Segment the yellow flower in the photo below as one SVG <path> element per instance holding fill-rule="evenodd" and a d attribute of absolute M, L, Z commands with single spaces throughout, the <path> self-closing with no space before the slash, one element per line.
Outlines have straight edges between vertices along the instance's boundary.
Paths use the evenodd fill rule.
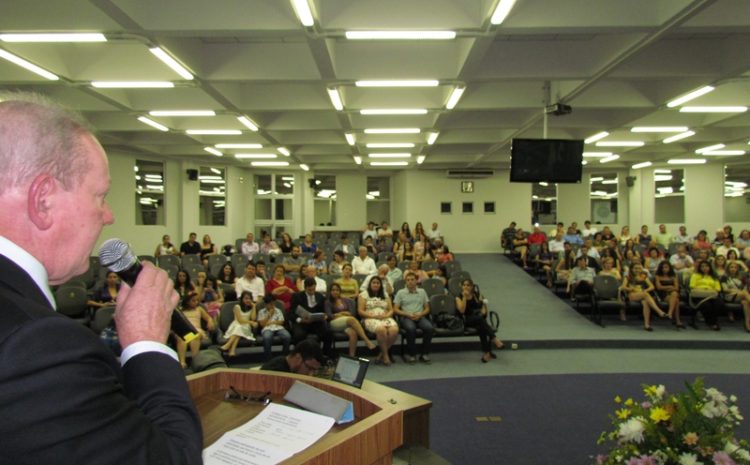
<path fill-rule="evenodd" d="M 646 387 L 644 390 L 644 394 L 645 394 L 650 397 L 655 395 L 657 387 L 654 385 L 653 385 Z"/>
<path fill-rule="evenodd" d="M 696 433 L 692 432 L 689 432 L 683 436 L 683 440 L 686 445 L 695 445 L 698 443 L 699 437 Z"/>
<path fill-rule="evenodd" d="M 650 412 L 650 417 L 654 422 L 667 421 L 670 419 L 671 415 L 664 408 L 658 407 L 653 407 Z"/>
<path fill-rule="evenodd" d="M 618 404 L 622 402 L 622 400 L 620 396 L 619 395 L 614 398 L 614 402 Z"/>
<path fill-rule="evenodd" d="M 615 412 L 617 417 L 621 419 L 627 419 L 630 415 L 631 414 L 630 410 L 623 408 L 624 409 L 620 409 Z"/>
<path fill-rule="evenodd" d="M 634 405 L 634 402 L 632 398 L 628 398 L 625 402 L 625 405 L 629 407 Z"/>

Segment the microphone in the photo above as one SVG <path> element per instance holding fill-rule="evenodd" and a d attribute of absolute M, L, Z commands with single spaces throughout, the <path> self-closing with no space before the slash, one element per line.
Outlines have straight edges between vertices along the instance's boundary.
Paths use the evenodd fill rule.
<path fill-rule="evenodd" d="M 127 243 L 119 239 L 113 238 L 105 241 L 101 246 L 99 252 L 99 259 L 102 266 L 117 274 L 122 280 L 132 287 L 134 285 L 138 275 L 143 267 L 134 252 Z M 171 329 L 187 343 L 200 336 L 195 328 L 180 311 L 173 310 L 171 317 Z"/>

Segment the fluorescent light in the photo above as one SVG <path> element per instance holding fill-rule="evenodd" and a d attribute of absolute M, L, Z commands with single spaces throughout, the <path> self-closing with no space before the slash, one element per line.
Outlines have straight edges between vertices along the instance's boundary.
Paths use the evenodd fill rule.
<path fill-rule="evenodd" d="M 427 114 L 428 110 L 426 109 L 364 109 L 360 110 L 360 115 L 422 115 Z"/>
<path fill-rule="evenodd" d="M 214 116 L 216 115 L 215 111 L 211 110 L 156 110 L 148 112 L 151 116 L 162 117 L 185 117 L 208 116 Z"/>
<path fill-rule="evenodd" d="M 222 175 L 222 171 L 218 169 L 212 167 L 211 169 L 210 167 L 210 171 L 216 174 L 217 175 Z"/>
<path fill-rule="evenodd" d="M 516 0 L 500 0 L 496 8 L 491 17 L 490 22 L 494 25 L 498 25 L 502 23 L 506 18 L 514 5 Z"/>
<path fill-rule="evenodd" d="M 163 190 L 164 188 L 164 186 L 162 185 L 158 185 L 146 184 L 145 188 L 152 190 Z"/>
<path fill-rule="evenodd" d="M 665 175 L 655 175 L 654 177 L 654 181 L 657 182 L 664 182 L 673 180 L 673 175 L 669 174 L 670 175 L 663 174 Z"/>
<path fill-rule="evenodd" d="M 353 158 L 355 162 L 357 165 L 361 165 L 362 163 L 362 157 L 360 156 L 354 156 Z"/>
<path fill-rule="evenodd" d="M 174 88 L 174 83 L 169 81 L 92 81 L 91 85 L 96 88 Z"/>
<path fill-rule="evenodd" d="M 612 156 L 600 159 L 600 163 L 608 163 L 612 161 L 614 161 L 620 158 L 620 156 L 618 155 L 612 155 Z"/>
<path fill-rule="evenodd" d="M 366 129 L 363 131 L 367 134 L 416 134 L 420 133 L 420 128 L 379 128 L 377 129 Z"/>
<path fill-rule="evenodd" d="M 0 57 L 5 59 L 40 76 L 45 78 L 49 80 L 59 80 L 58 76 L 50 72 L 19 57 L 4 50 L 0 49 Z"/>
<path fill-rule="evenodd" d="M 300 164 L 299 167 L 305 171 L 309 171 L 309 166 L 305 164 Z"/>
<path fill-rule="evenodd" d="M 290 155 L 290 153 L 288 149 L 284 147 L 278 147 L 277 150 L 280 153 L 285 156 L 289 157 Z"/>
<path fill-rule="evenodd" d="M 701 154 L 707 156 L 740 156 L 745 154 L 746 152 L 742 150 L 718 150 L 714 151 L 706 151 Z"/>
<path fill-rule="evenodd" d="M 614 154 L 611 152 L 583 152 L 583 157 L 590 158 L 602 158 L 611 156 Z"/>
<path fill-rule="evenodd" d="M 465 90 L 465 87 L 455 87 L 450 96 L 446 104 L 446 109 L 450 110 L 454 109 L 463 94 Z"/>
<path fill-rule="evenodd" d="M 187 135 L 241 135 L 243 131 L 231 129 L 190 129 L 185 131 Z"/>
<path fill-rule="evenodd" d="M 281 179 L 285 181 L 290 181 L 291 184 L 295 183 L 294 182 L 294 176 L 282 176 Z"/>
<path fill-rule="evenodd" d="M 664 194 L 670 194 L 674 192 L 674 189 L 671 187 L 667 186 L 665 187 L 658 187 L 657 190 L 659 193 Z"/>
<path fill-rule="evenodd" d="M 200 183 L 201 182 L 203 184 L 225 184 L 225 181 L 222 179 L 201 179 Z"/>
<path fill-rule="evenodd" d="M 337 88 L 327 88 L 327 92 L 334 108 L 338 111 L 342 111 L 344 107 L 340 94 Z"/>
<path fill-rule="evenodd" d="M 220 156 L 219 157 L 223 156 L 223 153 L 219 151 L 214 148 L 210 147 L 205 147 L 204 150 L 205 151 L 216 156 Z"/>
<path fill-rule="evenodd" d="M 415 147 L 415 143 L 367 143 L 366 146 L 368 148 L 411 148 Z"/>
<path fill-rule="evenodd" d="M 440 84 L 438 80 L 360 80 L 355 82 L 356 87 L 436 87 Z"/>
<path fill-rule="evenodd" d="M 707 160 L 703 158 L 695 158 L 691 159 L 670 159 L 666 162 L 669 164 L 704 164 L 708 161 Z"/>
<path fill-rule="evenodd" d="M 726 147 L 725 144 L 717 144 L 705 147 L 695 150 L 695 154 L 700 154 L 707 151 L 712 151 L 722 149 Z"/>
<path fill-rule="evenodd" d="M 289 162 L 283 161 L 253 161 L 250 166 L 267 167 L 280 167 L 289 166 Z"/>
<path fill-rule="evenodd" d="M 139 121 L 143 123 L 161 131 L 165 132 L 169 131 L 169 128 L 146 117 L 142 116 L 137 118 L 138 120 Z"/>
<path fill-rule="evenodd" d="M 608 180 L 604 180 L 600 183 L 608 185 L 614 184 L 617 184 L 618 182 L 618 180 L 616 179 L 606 179 Z"/>
<path fill-rule="evenodd" d="M 651 133 L 674 132 L 685 132 L 690 128 L 683 126 L 677 126 L 673 127 L 663 126 L 637 126 L 631 128 L 631 132 L 638 133 Z"/>
<path fill-rule="evenodd" d="M 356 142 L 355 139 L 355 135 L 352 133 L 347 133 L 349 132 L 345 133 L 345 137 L 347 142 L 350 146 L 354 146 Z"/>
<path fill-rule="evenodd" d="M 604 131 L 598 133 L 593 135 L 586 139 L 584 141 L 585 144 L 589 144 L 595 142 L 608 136 L 609 134 L 608 132 Z"/>
<path fill-rule="evenodd" d="M 601 147 L 640 147 L 645 145 L 645 142 L 641 141 L 600 141 L 595 144 L 596 146 Z"/>
<path fill-rule="evenodd" d="M 370 158 L 411 158 L 411 154 L 409 153 L 371 153 L 367 155 Z"/>
<path fill-rule="evenodd" d="M 309 5 L 308 0 L 292 0 L 292 5 L 295 12 L 298 18 L 303 26 L 310 27 L 314 25 L 314 19 Z"/>
<path fill-rule="evenodd" d="M 148 50 L 153 54 L 185 80 L 193 80 L 194 76 L 182 65 L 179 63 L 171 56 L 167 53 L 160 47 L 155 47 Z"/>
<path fill-rule="evenodd" d="M 235 158 L 240 159 L 275 159 L 279 157 L 275 154 L 271 153 L 267 153 L 249 154 L 242 153 L 238 154 L 234 154 Z"/>
<path fill-rule="evenodd" d="M 662 143 L 668 144 L 685 138 L 690 137 L 696 134 L 694 131 L 689 130 L 680 134 L 677 134 L 664 139 Z"/>
<path fill-rule="evenodd" d="M 672 172 L 672 170 L 668 169 L 655 169 L 654 172 L 656 174 L 671 174 Z"/>
<path fill-rule="evenodd" d="M 545 187 L 549 186 L 549 183 L 547 182 L 539 182 L 538 184 L 541 186 Z"/>
<path fill-rule="evenodd" d="M 420 165 L 425 161 L 426 157 L 425 155 L 419 155 L 416 160 L 418 165 Z"/>
<path fill-rule="evenodd" d="M 596 182 L 600 182 L 604 180 L 604 178 L 602 177 L 591 177 L 590 180 L 591 183 Z"/>
<path fill-rule="evenodd" d="M 447 30 L 436 30 L 414 31 L 403 30 L 401 31 L 346 31 L 345 37 L 350 40 L 450 40 L 456 38 L 456 32 Z"/>
<path fill-rule="evenodd" d="M 711 86 L 704 86 L 683 96 L 671 101 L 667 103 L 667 107 L 672 108 L 680 105 L 686 102 L 694 99 L 698 97 L 706 94 L 714 90 L 715 88 Z"/>
<path fill-rule="evenodd" d="M 588 164 L 588 161 L 584 160 L 582 160 L 581 164 L 584 166 Z"/>
<path fill-rule="evenodd" d="M 685 106 L 680 108 L 679 112 L 692 113 L 739 113 L 746 112 L 748 108 L 745 106 Z"/>
<path fill-rule="evenodd" d="M 161 182 L 163 178 L 162 179 L 162 175 L 158 174 L 145 174 L 144 177 L 148 182 L 156 180 L 157 182 Z"/>
<path fill-rule="evenodd" d="M 17 43 L 22 42 L 107 42 L 106 37 L 100 33 L 11 33 L 7 34 L 0 34 L 0 41 Z"/>
<path fill-rule="evenodd" d="M 646 161 L 648 162 L 644 162 L 632 165 L 631 168 L 632 169 L 638 169 L 645 168 L 651 166 L 652 166 L 652 162 Z"/>
<path fill-rule="evenodd" d="M 370 162 L 368 163 L 372 166 L 407 166 L 409 162 L 403 161 L 399 162 Z"/>
<path fill-rule="evenodd" d="M 254 132 L 258 132 L 259 128 L 258 127 L 252 120 L 245 116 L 241 116 L 237 118 L 239 122 L 240 122 L 249 129 Z"/>
<path fill-rule="evenodd" d="M 259 149 L 263 147 L 261 143 L 220 143 L 213 146 L 220 149 Z"/>
<path fill-rule="evenodd" d="M 433 145 L 437 139 L 439 135 L 439 132 L 429 132 L 427 138 L 427 144 L 429 145 Z"/>

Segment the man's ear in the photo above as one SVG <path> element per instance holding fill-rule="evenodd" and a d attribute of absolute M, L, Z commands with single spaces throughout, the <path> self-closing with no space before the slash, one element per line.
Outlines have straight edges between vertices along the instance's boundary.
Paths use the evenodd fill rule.
<path fill-rule="evenodd" d="M 59 187 L 55 178 L 47 174 L 43 174 L 36 177 L 32 182 L 28 190 L 27 201 L 27 205 L 28 215 L 30 219 L 39 230 L 47 230 L 53 225 L 53 196 Z"/>

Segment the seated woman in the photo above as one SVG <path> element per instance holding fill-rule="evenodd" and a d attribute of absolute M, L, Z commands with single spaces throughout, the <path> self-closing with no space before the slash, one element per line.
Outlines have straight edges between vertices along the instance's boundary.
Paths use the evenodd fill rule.
<path fill-rule="evenodd" d="M 186 271 L 182 270 L 179 270 L 175 278 L 174 285 L 175 289 L 180 296 L 182 298 L 195 291 L 195 288 Z"/>
<path fill-rule="evenodd" d="M 635 302 L 641 302 L 643 311 L 644 325 L 644 330 L 649 331 L 653 330 L 650 323 L 651 319 L 651 309 L 661 317 L 666 318 L 667 314 L 660 309 L 654 300 L 650 293 L 655 289 L 649 278 L 642 265 L 636 263 L 630 269 L 629 273 L 625 278 L 621 290 L 626 293 L 629 300 Z"/>
<path fill-rule="evenodd" d="M 638 234 L 637 241 L 640 246 L 644 249 L 650 247 L 652 240 L 652 236 L 648 232 L 648 226 L 644 224 L 641 228 L 641 232 Z"/>
<path fill-rule="evenodd" d="M 413 248 L 415 257 L 418 256 L 423 256 L 426 245 L 428 242 L 425 234 L 419 232 L 415 232 L 414 237 L 414 244 Z"/>
<path fill-rule="evenodd" d="M 706 260 L 702 260 L 696 264 L 695 272 L 691 275 L 689 285 L 691 293 L 691 300 L 695 302 L 699 302 L 698 307 L 703 314 L 705 322 L 712 329 L 716 331 L 720 330 L 717 317 L 719 308 L 721 304 L 718 298 L 718 294 L 721 290 L 721 284 L 715 277 L 710 263 Z M 693 322 L 693 327 L 697 329 L 697 325 Z"/>
<path fill-rule="evenodd" d="M 750 293 L 748 290 L 748 282 L 746 277 L 740 274 L 740 269 L 737 263 L 731 263 L 728 267 L 725 275 L 720 280 L 725 302 L 735 302 L 740 303 L 743 309 L 746 332 L 750 332 Z M 730 312 L 730 320 L 734 320 L 734 315 Z"/>
<path fill-rule="evenodd" d="M 234 269 L 231 263 L 228 262 L 222 266 L 217 277 L 218 284 L 225 283 L 234 285 L 237 278 L 235 274 Z"/>
<path fill-rule="evenodd" d="M 713 269 L 715 277 L 720 279 L 726 274 L 727 266 L 727 258 L 722 255 L 717 255 L 713 261 Z"/>
<path fill-rule="evenodd" d="M 432 278 L 438 279 L 442 282 L 444 287 L 448 286 L 447 285 L 448 280 L 447 275 L 447 270 L 444 264 L 439 266 L 434 271 L 434 275 L 433 273 Z"/>
<path fill-rule="evenodd" d="M 600 253 L 600 262 L 603 264 L 605 258 L 612 258 L 613 269 L 617 270 L 619 274 L 622 273 L 622 269 L 620 259 L 617 253 L 613 249 L 609 247 L 605 247 Z"/>
<path fill-rule="evenodd" d="M 199 334 L 201 336 L 190 341 L 189 345 L 192 356 L 195 357 L 200 350 L 201 342 L 209 337 L 205 330 L 202 327 L 201 323 L 204 322 L 209 332 L 213 331 L 215 326 L 214 321 L 200 304 L 199 296 L 194 292 L 189 292 L 183 297 L 180 310 L 188 321 L 192 324 Z M 186 369 L 186 353 L 188 344 L 180 337 L 175 335 L 178 358 L 182 367 Z"/>
<path fill-rule="evenodd" d="M 741 260 L 739 258 L 738 253 L 733 250 L 727 251 L 727 267 L 733 263 L 738 265 L 740 271 L 746 274 L 748 273 L 748 268 L 746 264 Z"/>
<path fill-rule="evenodd" d="M 572 271 L 575 266 L 575 253 L 570 246 L 570 244 L 566 244 L 563 257 L 559 260 L 555 269 L 556 277 L 556 281 L 563 281 L 568 282 Z"/>
<path fill-rule="evenodd" d="M 273 277 L 266 281 L 265 288 L 266 295 L 272 295 L 274 299 L 282 302 L 284 306 L 285 311 L 289 313 L 292 297 L 293 295 L 298 289 L 290 278 L 285 275 L 285 270 L 283 265 L 279 264 L 274 267 Z"/>
<path fill-rule="evenodd" d="M 257 321 L 261 328 L 261 335 L 263 339 L 264 351 L 264 360 L 269 361 L 272 357 L 272 348 L 274 336 L 278 336 L 282 342 L 282 355 L 288 354 L 291 341 L 291 335 L 284 325 L 285 320 L 284 314 L 275 304 L 276 299 L 270 294 L 266 294 L 263 299 L 263 308 L 257 312 Z"/>
<path fill-rule="evenodd" d="M 178 251 L 171 242 L 170 235 L 163 235 L 162 242 L 158 244 L 156 248 L 154 253 L 154 257 L 157 257 L 169 255 L 179 255 Z"/>
<path fill-rule="evenodd" d="M 596 232 L 598 233 L 595 233 L 592 241 L 592 245 L 600 254 L 601 256 L 601 251 L 608 246 L 606 242 L 603 238 L 603 234 L 600 232 Z"/>
<path fill-rule="evenodd" d="M 323 250 L 317 250 L 313 253 L 313 257 L 308 262 L 308 266 L 313 266 L 316 270 L 318 275 L 324 274 L 328 274 L 328 267 L 325 258 L 325 254 Z"/>
<path fill-rule="evenodd" d="M 281 241 L 278 244 L 280 249 L 282 253 L 291 253 L 294 246 L 293 241 L 291 237 L 288 233 L 284 232 L 281 237 Z"/>
<path fill-rule="evenodd" d="M 415 253 L 414 248 L 411 242 L 407 240 L 407 241 L 403 242 L 402 246 L 399 251 L 398 256 L 399 261 L 411 261 L 415 259 Z"/>
<path fill-rule="evenodd" d="M 210 236 L 207 234 L 203 236 L 201 247 L 200 255 L 203 266 L 207 268 L 208 266 L 208 256 L 217 254 L 217 250 L 216 246 L 212 242 Z"/>
<path fill-rule="evenodd" d="M 332 275 L 341 275 L 343 271 L 342 268 L 346 263 L 345 256 L 344 252 L 341 250 L 337 250 L 333 252 L 333 260 L 329 266 L 328 272 Z"/>
<path fill-rule="evenodd" d="M 664 256 L 662 252 L 656 247 L 650 247 L 646 256 L 644 260 L 644 268 L 648 271 L 649 275 L 653 277 L 658 269 L 661 262 L 664 261 Z"/>
<path fill-rule="evenodd" d="M 442 245 L 438 250 L 438 254 L 436 258 L 436 261 L 441 264 L 445 264 L 447 262 L 456 260 L 454 256 L 450 251 L 447 245 Z"/>
<path fill-rule="evenodd" d="M 300 245 L 301 253 L 314 254 L 317 250 L 317 245 L 313 241 L 312 234 L 306 234 L 303 241 Z"/>
<path fill-rule="evenodd" d="M 700 230 L 691 246 L 691 250 L 708 250 L 708 251 L 712 250 L 712 246 L 710 241 L 707 236 L 707 232 L 704 230 Z"/>
<path fill-rule="evenodd" d="M 222 290 L 216 284 L 216 280 L 212 277 L 208 276 L 205 280 L 202 295 L 202 302 L 210 316 L 216 320 L 218 317 L 221 307 L 224 302 L 224 296 Z"/>
<path fill-rule="evenodd" d="M 358 338 L 366 343 L 368 349 L 373 350 L 376 346 L 367 336 L 359 321 L 354 315 L 354 302 L 350 299 L 341 297 L 341 289 L 340 285 L 333 283 L 330 288 L 328 297 L 325 302 L 324 310 L 328 317 L 330 330 L 333 332 L 343 332 L 347 335 L 349 340 L 348 351 L 349 356 L 355 357 Z"/>
<path fill-rule="evenodd" d="M 118 275 L 112 271 L 106 273 L 106 281 L 103 286 L 96 290 L 92 296 L 92 298 L 86 302 L 89 307 L 99 308 L 111 306 L 115 306 L 116 298 L 119 292 L 120 286 L 120 281 Z"/>
<path fill-rule="evenodd" d="M 359 288 L 359 283 L 352 277 L 353 269 L 351 264 L 347 263 L 342 267 L 342 276 L 334 282 L 339 285 L 341 289 L 341 296 L 350 299 L 357 299 L 360 293 Z"/>
<path fill-rule="evenodd" d="M 680 316 L 679 280 L 673 267 L 668 260 L 664 260 L 660 264 L 655 273 L 654 281 L 657 294 L 661 300 L 668 303 L 668 317 L 673 319 L 673 322 L 680 330 L 685 328 L 681 321 Z"/>
<path fill-rule="evenodd" d="M 420 283 L 430 277 L 429 274 L 420 268 L 420 263 L 416 260 L 411 260 L 408 265 L 408 271 L 409 271 L 415 274 L 417 278 L 417 282 Z"/>
<path fill-rule="evenodd" d="M 502 349 L 504 345 L 500 339 L 496 336 L 495 332 L 486 320 L 487 310 L 485 299 L 480 295 L 477 285 L 476 287 L 471 279 L 465 279 L 461 285 L 461 295 L 455 297 L 455 305 L 457 310 L 464 318 L 464 326 L 469 327 L 476 328 L 479 336 L 481 348 L 483 355 L 481 359 L 482 363 L 486 363 L 497 357 L 492 351 L 492 344 L 498 350 Z"/>
<path fill-rule="evenodd" d="M 304 281 L 307 276 L 307 271 L 308 265 L 306 264 L 302 264 L 304 265 L 301 265 L 299 270 L 299 274 L 295 283 L 295 287 L 298 289 L 304 289 Z"/>
<path fill-rule="evenodd" d="M 626 225 L 621 228 L 621 232 L 619 236 L 617 237 L 617 241 L 620 247 L 624 247 L 628 241 L 630 241 L 632 238 L 630 234 L 629 226 Z"/>
<path fill-rule="evenodd" d="M 241 337 L 250 341 L 255 341 L 254 331 L 258 326 L 256 319 L 256 311 L 252 293 L 244 290 L 241 294 L 239 303 L 233 307 L 234 319 L 226 331 L 225 336 L 228 339 L 226 343 L 219 348 L 223 351 L 228 352 L 228 356 L 232 357 L 236 356 L 236 350 Z"/>
<path fill-rule="evenodd" d="M 394 312 L 390 300 L 385 295 L 382 282 L 379 276 L 376 275 L 371 278 L 367 289 L 360 294 L 358 300 L 358 314 L 362 318 L 366 329 L 370 332 L 375 334 L 380 348 L 380 353 L 375 363 L 378 364 L 391 365 L 390 350 L 399 334 L 399 329 L 397 324 L 393 317 Z"/>
<path fill-rule="evenodd" d="M 541 243 L 536 255 L 532 258 L 537 267 L 545 273 L 546 277 L 546 284 L 548 288 L 553 288 L 553 282 L 552 273 L 553 255 L 549 249 L 549 243 L 545 241 Z"/>
<path fill-rule="evenodd" d="M 602 268 L 599 272 L 598 275 L 610 276 L 614 277 L 618 281 L 622 281 L 622 277 L 620 272 L 614 267 L 614 259 L 611 257 L 604 257 L 602 260 Z"/>

